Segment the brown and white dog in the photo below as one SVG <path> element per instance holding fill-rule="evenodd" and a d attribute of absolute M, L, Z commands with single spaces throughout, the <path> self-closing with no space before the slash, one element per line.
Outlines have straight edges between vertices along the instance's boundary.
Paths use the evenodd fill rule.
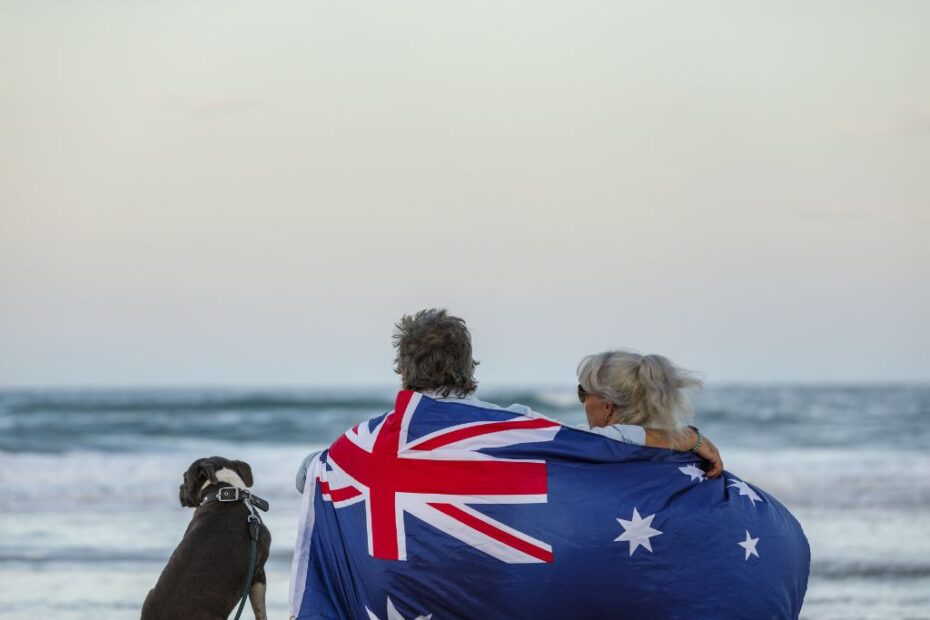
<path fill-rule="evenodd" d="M 241 501 L 212 501 L 204 504 L 204 498 L 223 487 L 250 488 L 254 482 L 249 464 L 220 457 L 199 458 L 187 469 L 179 493 L 181 505 L 195 508 L 192 519 L 181 541 L 173 553 L 155 585 L 146 598 L 142 607 L 141 620 L 226 620 L 239 603 L 249 563 L 251 539 L 248 526 L 249 508 Z M 266 579 L 264 565 L 269 555 L 271 537 L 268 529 L 261 525 L 258 541 L 258 551 L 254 576 L 250 590 L 250 600 L 256 620 L 267 620 L 265 605 Z"/>

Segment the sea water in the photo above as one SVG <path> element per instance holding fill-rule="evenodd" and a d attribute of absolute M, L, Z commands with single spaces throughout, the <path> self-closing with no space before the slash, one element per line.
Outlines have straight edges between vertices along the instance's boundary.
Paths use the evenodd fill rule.
<path fill-rule="evenodd" d="M 267 599 L 270 618 L 286 618 L 288 578 L 299 500 L 293 477 L 304 454 L 328 444 L 348 427 L 391 408 L 392 389 L 307 390 L 9 391 L 0 393 L 0 617 L 10 620 L 138 619 L 141 604 L 190 521 L 191 511 L 178 504 L 178 486 L 185 468 L 196 458 L 215 455 L 248 461 L 253 469 L 256 493 L 272 502 L 265 520 L 273 535 Z M 802 523 L 812 548 L 812 573 L 802 619 L 930 618 L 930 386 L 710 386 L 694 396 L 698 424 L 719 446 L 727 469 L 768 491 L 789 507 Z M 585 420 L 571 387 L 560 388 L 480 390 L 479 397 L 502 404 L 519 402 L 571 424 Z"/>

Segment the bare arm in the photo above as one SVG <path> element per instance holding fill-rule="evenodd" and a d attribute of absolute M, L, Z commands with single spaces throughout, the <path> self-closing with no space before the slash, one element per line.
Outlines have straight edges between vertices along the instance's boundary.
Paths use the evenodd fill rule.
<path fill-rule="evenodd" d="M 666 431 L 662 430 L 645 428 L 646 438 L 645 445 L 651 447 L 669 448 L 681 451 L 690 451 L 698 441 L 698 436 L 692 429 L 688 428 L 688 434 L 683 437 L 674 436 Z M 706 473 L 707 478 L 715 478 L 721 475 L 723 468 L 722 460 L 716 446 L 705 436 L 701 440 L 701 445 L 695 453 L 703 459 L 709 462 L 710 466 Z"/>

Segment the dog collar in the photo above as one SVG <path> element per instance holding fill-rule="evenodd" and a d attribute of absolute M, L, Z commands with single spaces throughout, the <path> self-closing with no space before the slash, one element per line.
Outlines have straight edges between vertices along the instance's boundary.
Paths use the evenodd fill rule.
<path fill-rule="evenodd" d="M 268 501 L 255 495 L 249 490 L 231 486 L 221 487 L 205 495 L 200 505 L 202 506 L 216 502 L 223 502 L 225 503 L 241 501 L 256 507 L 263 511 L 267 512 L 270 508 Z"/>

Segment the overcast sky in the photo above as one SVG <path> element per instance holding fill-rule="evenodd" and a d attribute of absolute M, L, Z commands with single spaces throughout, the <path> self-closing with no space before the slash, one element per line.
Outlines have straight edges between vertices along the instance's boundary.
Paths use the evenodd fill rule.
<path fill-rule="evenodd" d="M 583 354 L 619 346 L 661 353 L 715 381 L 930 381 L 930 36 L 930 2 L 894 2 L 398 2 L 73 0 L 44 2 L 0 0 L 0 386 L 244 385 L 257 386 L 392 382 L 391 324 L 403 313 L 443 305 L 469 322 L 484 383 L 573 383 L 575 364 Z"/>

